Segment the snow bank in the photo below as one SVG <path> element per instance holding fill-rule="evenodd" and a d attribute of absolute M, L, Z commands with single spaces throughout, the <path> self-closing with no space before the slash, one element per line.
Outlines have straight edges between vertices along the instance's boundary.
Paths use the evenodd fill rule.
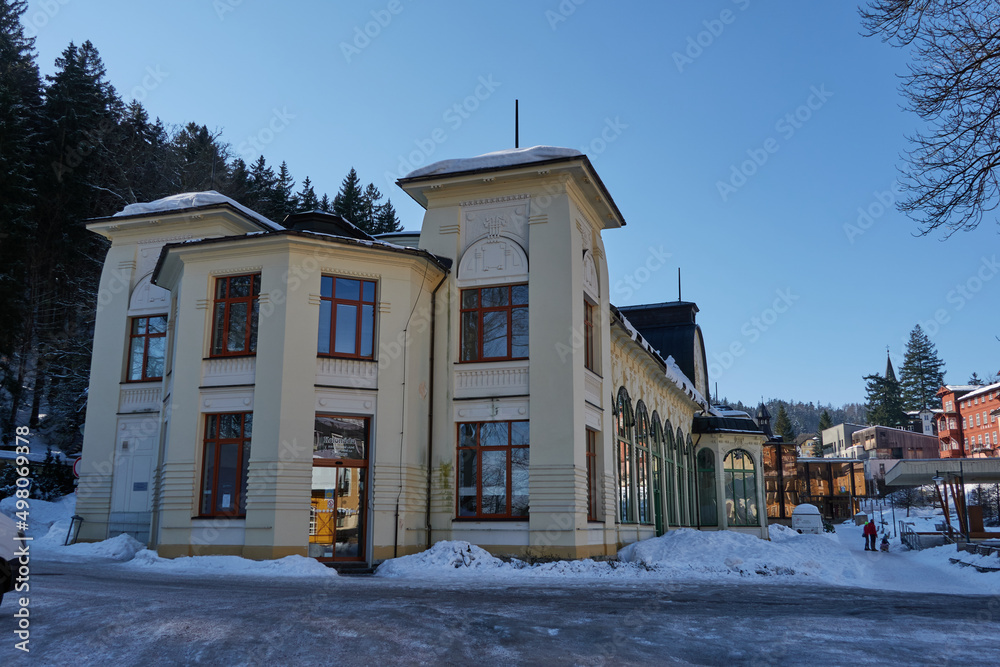
<path fill-rule="evenodd" d="M 535 146 L 528 148 L 509 149 L 484 154 L 476 157 L 444 160 L 436 162 L 408 173 L 405 178 L 463 172 L 483 169 L 500 168 L 560 158 L 578 157 L 584 154 L 575 149 L 547 146 Z"/>
<path fill-rule="evenodd" d="M 58 541 L 59 545 L 63 543 L 69 526 L 70 519 L 75 512 L 76 494 L 72 493 L 50 502 L 36 499 L 28 499 L 28 529 L 24 531 L 26 535 L 33 538 L 36 542 L 41 538 L 48 538 L 49 533 L 57 526 L 61 527 L 62 534 Z M 15 515 L 17 498 L 13 497 L 8 497 L 0 500 L 0 511 L 18 521 Z"/>
<path fill-rule="evenodd" d="M 490 570 L 495 571 L 513 569 L 511 565 L 493 556 L 483 549 L 464 541 L 442 541 L 435 544 L 429 549 L 420 553 L 401 557 L 384 561 L 377 569 L 376 576 L 393 577 L 421 576 L 459 571 L 467 572 L 474 571 L 478 572 Z"/>
<path fill-rule="evenodd" d="M 180 210 L 202 206 L 225 203 L 233 206 L 251 218 L 274 230 L 283 230 L 282 226 L 274 222 L 228 197 L 213 190 L 209 191 L 182 193 L 162 198 L 152 202 L 131 204 L 112 216 L 115 217 L 152 214 L 163 212 Z"/>
<path fill-rule="evenodd" d="M 129 561 L 146 546 L 127 534 L 121 534 L 115 537 L 96 543 L 78 543 L 62 547 L 61 539 L 55 544 L 34 543 L 32 549 L 40 550 L 47 555 L 66 556 L 72 556 L 78 558 L 108 558 L 119 561 Z M 61 530 L 63 539 L 65 536 L 65 530 Z"/>
<path fill-rule="evenodd" d="M 129 569 L 162 572 L 195 574 L 230 575 L 265 575 L 269 577 L 337 577 L 336 571 L 311 558 L 294 555 L 275 560 L 255 561 L 236 556 L 198 556 L 169 559 L 159 557 L 156 552 L 140 548 L 134 558 L 124 566 Z"/>

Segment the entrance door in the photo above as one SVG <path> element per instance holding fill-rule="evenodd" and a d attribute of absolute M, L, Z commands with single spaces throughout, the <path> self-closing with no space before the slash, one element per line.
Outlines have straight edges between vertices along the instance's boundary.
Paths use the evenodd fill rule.
<path fill-rule="evenodd" d="M 366 561 L 368 441 L 369 420 L 365 418 L 317 415 L 314 446 L 308 554 L 321 560 Z"/>

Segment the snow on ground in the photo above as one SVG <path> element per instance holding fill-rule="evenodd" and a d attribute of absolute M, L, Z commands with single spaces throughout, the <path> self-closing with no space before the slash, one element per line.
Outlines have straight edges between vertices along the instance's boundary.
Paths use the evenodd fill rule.
<path fill-rule="evenodd" d="M 1000 557 L 959 553 L 953 544 L 916 552 L 904 549 L 895 537 L 888 553 L 865 551 L 860 526 L 847 522 L 836 526 L 836 532 L 805 536 L 780 525 L 769 526 L 770 541 L 751 535 L 727 531 L 672 530 L 663 536 L 628 545 L 611 561 L 578 560 L 531 564 L 515 559 L 501 559 L 468 542 L 443 540 L 424 552 L 383 562 L 376 571 L 378 577 L 419 579 L 464 578 L 536 580 L 540 578 L 675 581 L 750 581 L 778 583 L 809 583 L 861 587 L 871 590 L 1000 595 L 1000 572 L 983 573 L 951 563 L 952 558 L 987 567 L 1000 567 Z M 315 560 L 296 555 L 273 561 L 255 561 L 234 556 L 204 556 L 164 559 L 126 534 L 100 542 L 62 546 L 75 508 L 75 494 L 53 502 L 31 500 L 28 535 L 34 538 L 31 546 L 40 558 L 58 561 L 97 559 L 118 561 L 128 570 L 160 573 L 256 575 L 299 577 L 334 577 L 336 572 Z M 942 515 L 925 511 L 910 518 L 930 530 Z M 0 511 L 12 516 L 16 510 L 15 498 L 0 500 Z"/>

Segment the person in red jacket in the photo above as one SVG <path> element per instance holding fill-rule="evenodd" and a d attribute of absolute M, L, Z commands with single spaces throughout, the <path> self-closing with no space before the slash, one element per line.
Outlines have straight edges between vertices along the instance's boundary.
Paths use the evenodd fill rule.
<path fill-rule="evenodd" d="M 877 551 L 876 545 L 877 529 L 872 519 L 863 527 L 863 535 L 865 538 L 865 550 L 873 551 Z"/>

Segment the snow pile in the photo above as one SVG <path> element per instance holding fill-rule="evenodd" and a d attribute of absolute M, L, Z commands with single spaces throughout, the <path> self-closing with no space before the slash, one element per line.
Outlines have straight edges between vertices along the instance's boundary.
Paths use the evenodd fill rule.
<path fill-rule="evenodd" d="M 40 543 L 63 544 L 68 530 L 71 518 L 75 511 L 76 499 L 76 494 L 72 493 L 52 502 L 35 499 L 28 499 L 28 529 L 24 531 L 26 535 L 33 538 L 36 545 Z M 0 500 L 0 511 L 17 521 L 17 499 L 12 496 Z"/>
<path fill-rule="evenodd" d="M 720 576 L 767 577 L 776 575 L 809 577 L 814 580 L 832 584 L 855 584 L 864 577 L 863 569 L 849 551 L 837 541 L 824 535 L 801 535 L 789 529 L 775 528 L 773 534 L 777 540 L 767 541 L 755 536 L 729 531 L 698 531 L 690 529 L 679 529 L 662 536 L 625 546 L 618 554 L 620 560 L 641 564 L 660 573 L 676 577 L 700 578 Z"/>
<path fill-rule="evenodd" d="M 274 577 L 337 577 L 336 571 L 327 567 L 315 559 L 294 555 L 274 560 L 255 561 L 237 556 L 196 556 L 171 559 L 159 557 L 154 550 L 140 549 L 126 566 L 128 569 L 145 570 L 174 573 L 223 575 L 248 575 Z"/>
<path fill-rule="evenodd" d="M 419 576 L 437 573 L 512 570 L 516 567 L 493 556 L 482 548 L 463 541 L 440 541 L 424 552 L 384 561 L 377 569 L 376 576 L 394 577 Z"/>
<path fill-rule="evenodd" d="M 584 155 L 580 151 L 573 149 L 548 146 L 535 146 L 528 148 L 509 149 L 493 152 L 470 158 L 450 159 L 436 162 L 408 173 L 404 178 L 412 178 L 424 176 L 448 174 L 487 169 L 495 169 L 554 159 L 576 157 Z"/>
<path fill-rule="evenodd" d="M 216 204 L 230 204 L 251 218 L 274 230 L 283 230 L 282 226 L 274 222 L 228 197 L 213 190 L 211 191 L 182 193 L 162 198 L 151 202 L 130 204 L 112 217 L 144 215 L 180 210 Z"/>
<path fill-rule="evenodd" d="M 59 556 L 70 555 L 76 557 L 107 558 L 119 561 L 129 561 L 146 546 L 127 534 L 120 534 L 117 536 L 97 543 L 78 543 L 66 546 L 61 546 L 61 542 L 55 545 L 47 545 L 56 548 L 43 550 L 48 555 L 55 554 Z M 37 543 L 32 546 L 37 549 L 41 544 Z"/>

